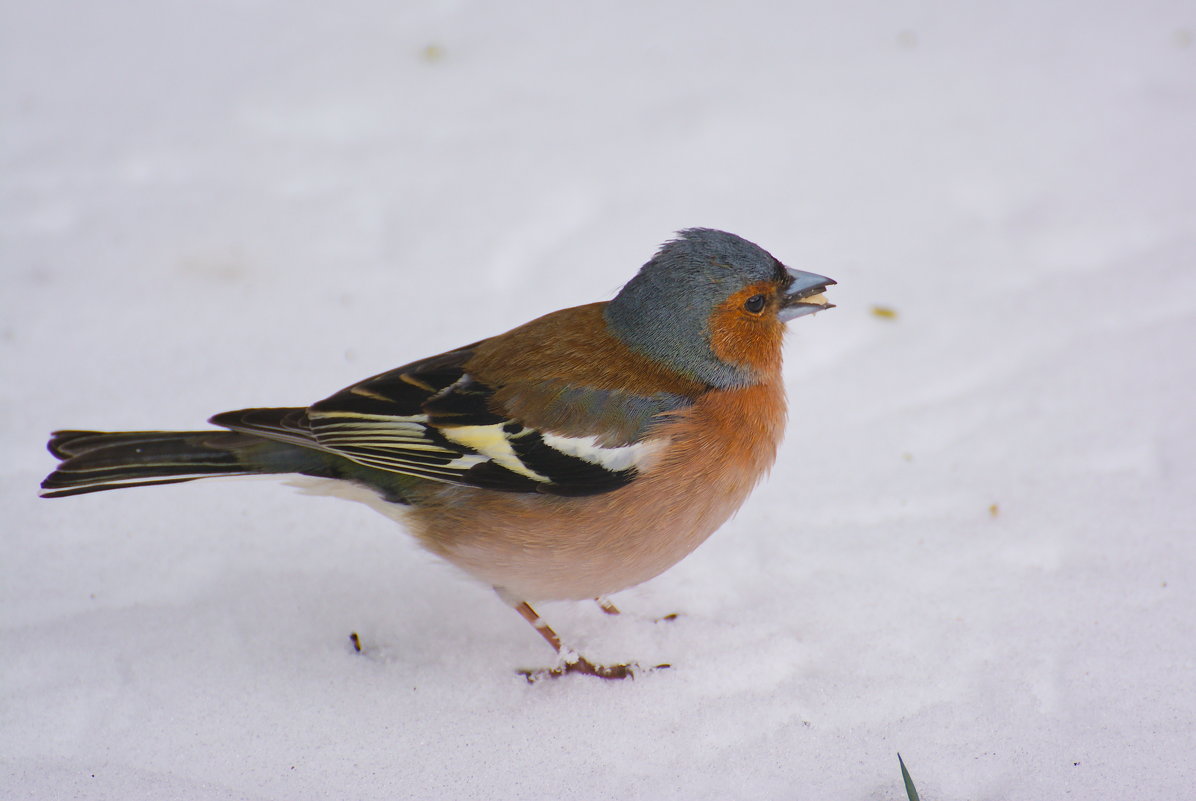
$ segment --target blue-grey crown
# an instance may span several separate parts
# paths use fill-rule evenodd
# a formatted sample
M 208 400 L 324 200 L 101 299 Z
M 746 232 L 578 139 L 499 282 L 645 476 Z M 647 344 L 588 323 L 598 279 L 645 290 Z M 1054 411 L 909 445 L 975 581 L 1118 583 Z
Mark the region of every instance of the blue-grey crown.
M 720 361 L 711 348 L 709 318 L 713 309 L 733 293 L 755 282 L 785 279 L 784 267 L 767 251 L 736 235 L 714 229 L 696 228 L 680 231 L 675 239 L 665 243 L 608 305 L 605 314 L 611 330 L 633 349 L 659 361 L 688 376 L 716 388 L 752 384 L 755 378 L 748 367 Z

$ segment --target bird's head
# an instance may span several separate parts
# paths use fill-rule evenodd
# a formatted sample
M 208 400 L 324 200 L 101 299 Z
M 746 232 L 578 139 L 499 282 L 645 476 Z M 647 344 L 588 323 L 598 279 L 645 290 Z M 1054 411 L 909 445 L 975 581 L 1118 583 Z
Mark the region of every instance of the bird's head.
M 714 229 L 695 228 L 681 231 L 674 240 L 668 241 L 607 306 L 605 313 L 610 329 L 631 348 L 707 385 L 723 388 L 757 383 L 768 371 L 778 369 L 785 321 L 831 307 L 821 293 L 836 282 L 823 276 L 788 268 L 761 247 L 732 234 Z

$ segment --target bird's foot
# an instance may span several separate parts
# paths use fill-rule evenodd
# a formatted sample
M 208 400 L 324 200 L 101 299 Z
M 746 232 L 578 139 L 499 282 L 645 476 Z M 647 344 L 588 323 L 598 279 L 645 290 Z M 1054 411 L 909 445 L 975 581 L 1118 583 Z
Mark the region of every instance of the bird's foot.
M 636 664 L 598 665 L 579 655 L 571 654 L 563 660 L 559 666 L 551 668 L 519 670 L 519 673 L 531 684 L 544 679 L 555 679 L 571 674 L 587 675 L 609 680 L 624 679 L 634 679 L 637 674 L 670 668 L 670 664 L 660 664 L 653 667 L 643 668 Z

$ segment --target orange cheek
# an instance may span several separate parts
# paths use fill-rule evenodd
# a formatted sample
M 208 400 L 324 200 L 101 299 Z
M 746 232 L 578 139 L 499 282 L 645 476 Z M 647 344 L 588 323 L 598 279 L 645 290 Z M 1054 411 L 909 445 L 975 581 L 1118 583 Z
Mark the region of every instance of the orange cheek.
M 710 319 L 712 349 L 719 358 L 727 362 L 752 367 L 757 373 L 766 374 L 780 370 L 784 326 L 776 317 L 775 287 L 767 282 L 750 286 L 734 294 L 716 308 Z M 752 314 L 744 308 L 745 300 L 760 293 L 770 299 L 761 314 Z

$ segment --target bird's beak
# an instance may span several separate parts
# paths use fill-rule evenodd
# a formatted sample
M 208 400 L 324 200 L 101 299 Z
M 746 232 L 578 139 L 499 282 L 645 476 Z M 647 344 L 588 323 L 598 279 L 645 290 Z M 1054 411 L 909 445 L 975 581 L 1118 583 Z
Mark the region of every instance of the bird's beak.
M 836 284 L 834 280 L 817 274 L 785 268 L 792 281 L 782 297 L 782 304 L 778 314 L 780 321 L 785 322 L 803 316 L 834 307 L 827 301 L 822 293 L 829 287 Z

